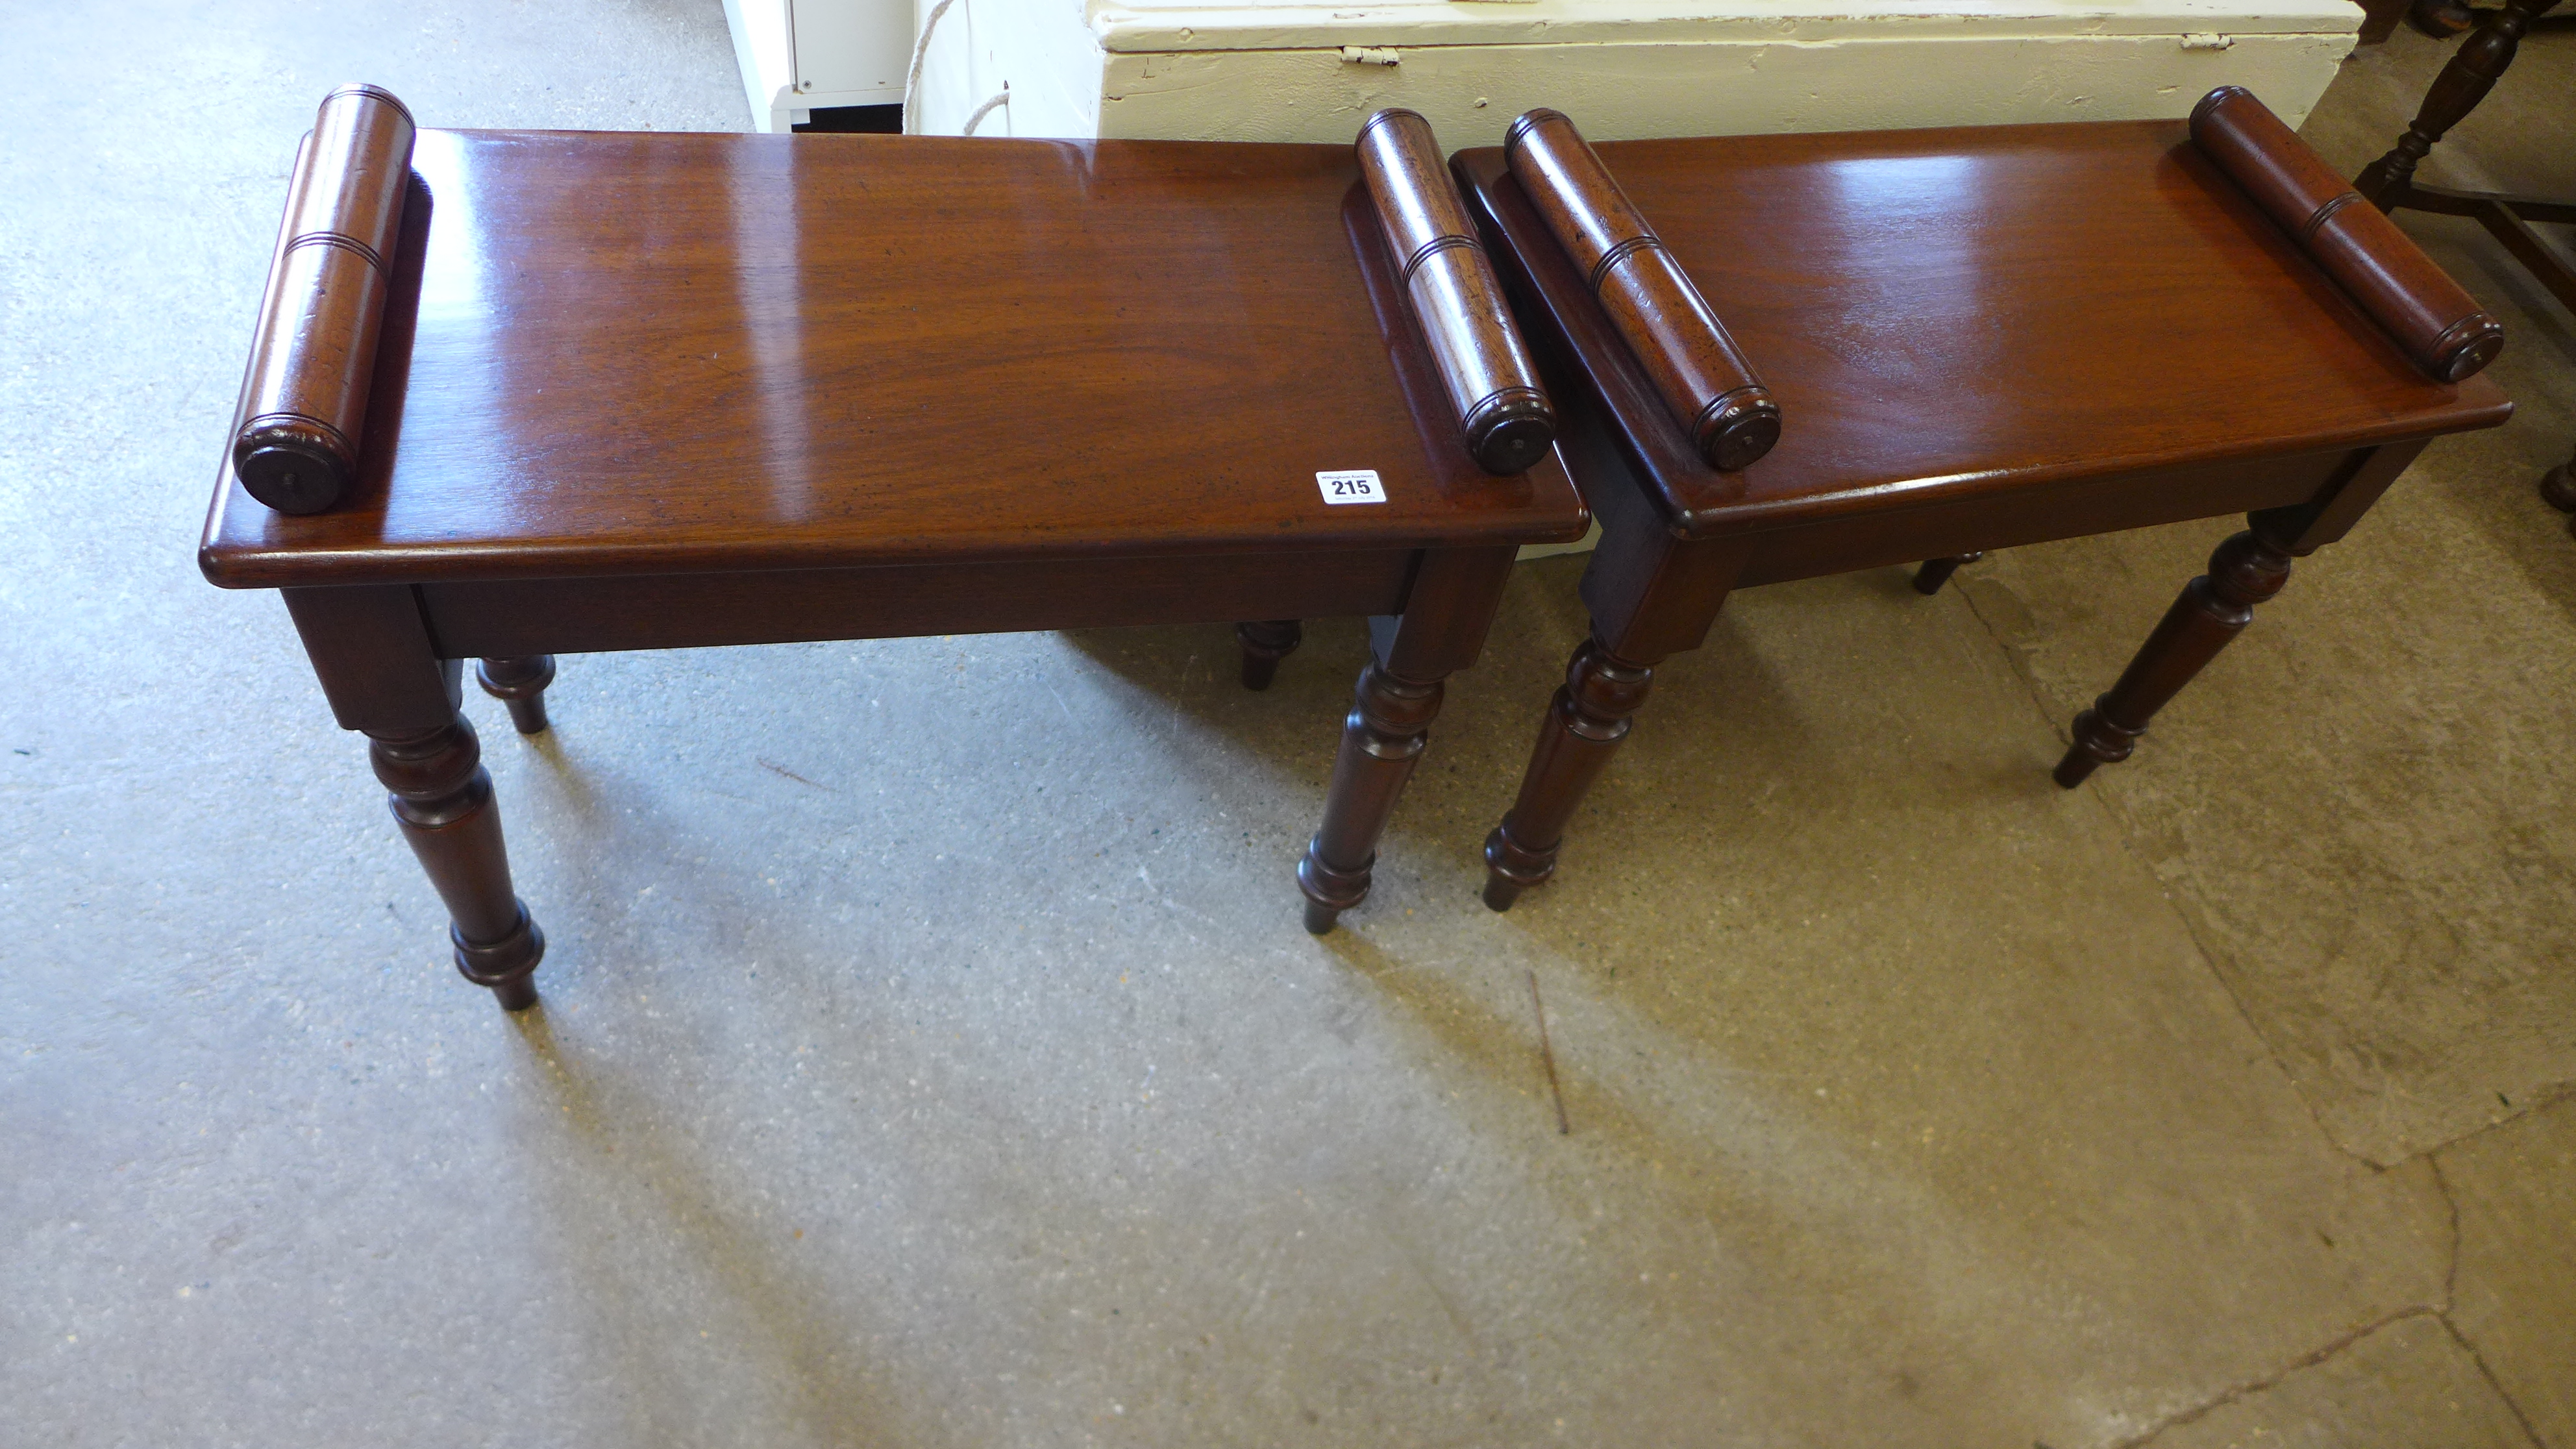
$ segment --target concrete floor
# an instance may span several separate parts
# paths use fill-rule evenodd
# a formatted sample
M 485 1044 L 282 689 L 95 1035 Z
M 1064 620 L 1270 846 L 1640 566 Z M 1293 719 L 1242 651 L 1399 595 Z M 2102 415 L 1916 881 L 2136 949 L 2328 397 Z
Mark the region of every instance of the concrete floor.
M 392 832 L 356 741 L 333 728 L 275 599 L 211 590 L 190 560 L 296 135 L 330 82 L 386 83 L 431 124 L 734 129 L 747 119 L 713 1 L 216 6 L 11 6 L 0 30 L 0 667 L 0 1128 L 0 1445 L 1499 1444 L 2576 1446 L 2576 688 L 2576 546 L 2529 485 L 2576 440 L 2576 330 L 2479 232 L 2420 216 L 2404 223 L 2508 320 L 2511 427 L 2436 445 L 2354 537 L 2311 563 L 2126 765 L 2069 794 L 2045 782 L 2070 712 L 2105 683 L 2229 522 L 2011 552 L 1926 602 L 1892 571 L 1747 593 L 1667 681 L 1576 831 L 1563 880 L 1505 917 L 1477 905 L 1477 850 L 1580 621 L 1573 559 L 1524 567 L 1482 667 L 1457 681 L 1370 905 L 1321 942 L 1300 932 L 1288 868 L 1314 819 L 1360 632 L 1324 624 L 1266 697 L 1236 690 L 1228 632 L 1202 627 L 565 659 L 551 735 L 523 742 L 475 695 L 524 890 L 550 935 L 541 1011 L 507 1019 L 447 967 L 437 904 Z M 2576 190 L 2563 115 L 2576 34 L 2546 31 L 2437 168 Z M 2447 50 L 2405 35 L 2354 60 L 2308 131 L 2347 170 L 2385 146 Z M 1542 1074 L 1532 988 L 1544 999 L 1569 1135 Z

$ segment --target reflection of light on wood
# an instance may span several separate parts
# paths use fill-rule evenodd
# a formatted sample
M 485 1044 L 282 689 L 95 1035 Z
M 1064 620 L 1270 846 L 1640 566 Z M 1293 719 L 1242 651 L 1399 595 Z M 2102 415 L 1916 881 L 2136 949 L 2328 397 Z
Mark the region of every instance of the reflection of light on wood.
M 461 154 L 461 138 L 453 132 L 422 130 L 416 136 L 412 166 L 432 194 L 433 224 L 442 235 L 460 237 L 481 236 L 473 188 L 463 182 L 468 173 Z M 487 280 L 482 250 L 472 245 L 431 246 L 428 250 L 419 290 L 419 317 L 423 322 L 470 318 L 486 309 Z
M 748 457 L 757 460 L 757 484 L 768 489 L 773 519 L 798 522 L 812 515 L 811 463 L 815 453 L 807 405 L 803 329 L 804 291 L 800 246 L 803 225 L 795 176 L 799 144 L 787 136 L 726 152 L 725 186 L 733 235 L 736 291 L 743 333 L 737 341 L 738 358 L 717 359 L 743 368 L 751 416 L 739 419 Z
M 1937 153 L 1834 161 L 1819 168 L 1848 214 L 1871 217 L 1871 225 L 1837 230 L 1820 240 L 1808 259 L 1815 271 L 1857 279 L 1824 322 L 1836 350 L 1854 370 L 1899 379 L 1939 368 L 1954 376 L 2012 376 L 2028 364 L 2017 352 L 2018 332 L 1998 321 L 2011 313 L 2014 298 L 1998 294 L 1986 265 L 1988 212 L 1981 195 L 1992 176 L 1972 155 Z M 1924 325 L 1935 309 L 1945 326 Z M 1898 287 L 1908 293 L 1902 302 L 1886 293 Z

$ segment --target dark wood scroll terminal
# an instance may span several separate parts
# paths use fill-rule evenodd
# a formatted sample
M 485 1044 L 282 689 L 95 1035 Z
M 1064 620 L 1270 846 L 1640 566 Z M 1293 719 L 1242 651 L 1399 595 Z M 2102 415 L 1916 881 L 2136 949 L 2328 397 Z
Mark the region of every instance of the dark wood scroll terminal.
M 1544 107 L 1520 116 L 1507 131 L 1505 149 L 1510 171 L 1572 261 L 1702 457 L 1719 470 L 1741 470 L 1767 453 L 1779 438 L 1780 410 L 1708 303 L 1568 118 Z
M 1360 167 L 1392 254 L 1401 268 L 1409 301 L 1459 417 L 1466 448 L 1482 468 L 1497 475 L 1517 475 L 1538 462 L 1555 440 L 1554 410 L 1539 383 L 1536 368 L 1505 307 L 1502 291 L 1445 165 L 1429 123 L 1415 111 L 1391 108 L 1377 111 L 1363 123 L 1355 144 Z
M 268 507 L 291 514 L 317 513 L 333 506 L 354 479 L 378 337 L 387 296 L 388 255 L 399 229 L 416 128 L 408 111 L 390 92 L 356 84 L 327 95 L 299 155 L 261 312 L 232 445 L 232 468 L 246 491 Z
M 2456 383 L 2478 372 L 2497 356 L 2504 343 L 2503 328 L 2376 207 L 2369 204 L 2249 91 L 2232 85 L 2208 92 L 2190 116 L 2193 141 L 2286 231 L 2399 346 L 2416 366 L 2438 381 Z

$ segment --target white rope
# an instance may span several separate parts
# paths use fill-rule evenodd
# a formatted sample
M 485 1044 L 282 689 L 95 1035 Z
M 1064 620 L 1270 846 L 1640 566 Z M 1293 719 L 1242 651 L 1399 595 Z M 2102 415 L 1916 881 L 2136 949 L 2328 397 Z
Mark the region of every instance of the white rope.
M 1006 83 L 1001 92 L 983 102 L 966 120 L 960 132 L 960 136 L 972 136 L 983 119 L 996 108 L 1007 106 L 1010 99 L 1009 87 Z
M 920 134 L 918 122 L 918 100 L 921 77 L 927 53 L 938 23 L 957 0 L 938 0 L 924 21 L 910 58 L 903 103 L 902 132 L 908 135 Z

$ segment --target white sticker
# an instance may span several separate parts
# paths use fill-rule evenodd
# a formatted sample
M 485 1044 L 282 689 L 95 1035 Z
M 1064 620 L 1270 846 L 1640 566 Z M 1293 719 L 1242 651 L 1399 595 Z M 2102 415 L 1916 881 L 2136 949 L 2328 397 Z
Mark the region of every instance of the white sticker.
M 1316 477 L 1324 502 L 1329 505 L 1385 503 L 1387 499 L 1377 474 L 1371 469 L 1333 472 L 1319 472 Z

